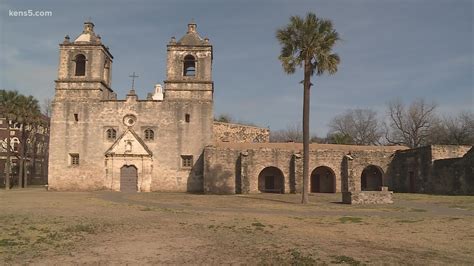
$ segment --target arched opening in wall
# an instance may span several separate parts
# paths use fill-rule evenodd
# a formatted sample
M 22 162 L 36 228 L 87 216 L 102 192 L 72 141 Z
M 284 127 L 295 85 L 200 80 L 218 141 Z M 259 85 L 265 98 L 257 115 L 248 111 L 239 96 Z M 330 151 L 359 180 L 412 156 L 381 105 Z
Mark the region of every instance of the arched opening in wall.
M 336 179 L 334 171 L 330 168 L 326 166 L 321 166 L 314 169 L 311 174 L 310 184 L 311 192 L 316 193 L 335 193 L 336 191 Z
M 378 166 L 372 165 L 368 165 L 370 166 L 365 167 L 362 173 L 361 178 L 361 190 L 364 191 L 378 191 L 382 189 L 380 188 L 383 184 L 383 170 Z
M 115 129 L 111 128 L 109 129 L 107 129 L 106 134 L 107 139 L 110 140 L 114 140 L 116 139 L 117 131 Z
M 153 130 L 148 128 L 147 130 L 146 128 L 145 132 L 144 130 L 145 140 L 154 140 L 154 132 Z
M 134 165 L 130 165 L 130 166 L 125 165 L 121 168 L 120 175 L 120 191 L 123 192 L 137 192 L 138 188 L 137 184 L 138 182 L 138 173 L 137 169 Z
M 186 76 L 195 76 L 196 68 L 196 62 L 194 56 L 190 55 L 186 55 L 184 58 L 184 62 L 183 75 Z
M 75 76 L 85 76 L 86 64 L 86 57 L 82 54 L 78 54 L 75 58 Z
M 104 65 L 103 80 L 107 83 L 109 83 L 110 71 L 110 62 L 107 58 L 106 60 L 105 58 Z
M 275 167 L 265 167 L 260 173 L 258 177 L 258 188 L 260 192 L 269 193 L 284 193 L 284 177 L 283 173 L 279 168 Z

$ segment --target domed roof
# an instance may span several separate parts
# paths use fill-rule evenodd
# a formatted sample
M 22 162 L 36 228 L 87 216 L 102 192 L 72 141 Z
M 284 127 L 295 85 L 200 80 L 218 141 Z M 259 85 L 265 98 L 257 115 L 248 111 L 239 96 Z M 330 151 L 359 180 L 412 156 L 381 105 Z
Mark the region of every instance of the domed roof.
M 192 22 L 188 24 L 188 30 L 186 34 L 175 44 L 178 45 L 186 45 L 193 46 L 206 45 L 210 45 L 208 39 L 202 39 L 196 30 L 197 26 L 198 25 L 193 22 Z
M 82 33 L 74 40 L 74 43 L 94 43 L 94 44 L 102 42 L 100 36 L 95 34 L 94 29 L 94 25 L 92 22 L 88 21 L 87 21 L 85 22 L 84 23 L 84 29 Z

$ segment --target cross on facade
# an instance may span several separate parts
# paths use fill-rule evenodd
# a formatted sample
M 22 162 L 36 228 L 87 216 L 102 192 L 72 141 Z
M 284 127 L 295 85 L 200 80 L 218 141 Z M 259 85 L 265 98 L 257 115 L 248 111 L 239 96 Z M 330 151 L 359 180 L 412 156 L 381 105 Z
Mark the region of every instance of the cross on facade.
M 133 74 L 128 77 L 131 77 L 132 79 L 132 85 L 131 89 L 134 90 L 134 82 L 135 78 L 139 77 L 139 76 L 135 74 L 135 72 L 133 72 Z

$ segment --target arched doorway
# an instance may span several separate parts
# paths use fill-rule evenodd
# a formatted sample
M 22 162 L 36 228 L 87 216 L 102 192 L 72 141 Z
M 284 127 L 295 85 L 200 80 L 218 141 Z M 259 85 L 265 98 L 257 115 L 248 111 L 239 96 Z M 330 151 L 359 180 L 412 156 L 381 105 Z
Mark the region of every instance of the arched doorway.
M 258 188 L 260 192 L 271 193 L 284 193 L 284 178 L 283 174 L 281 170 L 275 167 L 265 167 L 260 173 L 258 177 Z
M 379 191 L 381 186 L 383 186 L 383 172 L 381 168 L 377 166 L 373 165 L 368 165 L 370 166 L 365 167 L 362 173 L 361 178 L 361 190 L 364 191 Z
M 310 183 L 311 192 L 316 193 L 335 193 L 336 191 L 336 180 L 334 172 L 332 169 L 326 166 L 321 166 L 316 168 L 315 168 L 311 174 L 311 185 Z
M 130 165 L 130 166 L 125 165 L 121 168 L 120 175 L 120 191 L 123 192 L 137 192 L 138 189 L 137 184 L 137 180 L 138 176 L 137 169 L 134 165 Z

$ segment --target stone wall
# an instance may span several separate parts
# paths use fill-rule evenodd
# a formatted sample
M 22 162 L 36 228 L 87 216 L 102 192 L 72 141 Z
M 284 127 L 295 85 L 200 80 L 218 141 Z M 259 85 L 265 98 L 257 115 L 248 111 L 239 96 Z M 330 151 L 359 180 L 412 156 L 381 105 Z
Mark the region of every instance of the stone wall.
M 432 178 L 431 182 L 432 186 L 430 192 L 437 194 L 453 194 L 474 195 L 474 148 L 470 148 L 472 149 L 461 158 L 442 159 L 434 161 L 433 165 Z
M 422 193 L 429 190 L 428 185 L 429 179 L 431 175 L 431 167 L 432 161 L 431 146 L 427 146 L 406 150 L 396 152 L 391 163 L 392 185 L 393 192 L 403 192 Z
M 393 177 L 393 190 L 397 192 L 430 193 L 445 194 L 462 193 L 467 193 L 461 181 L 461 177 L 464 172 L 464 161 L 469 161 L 463 157 L 472 146 L 440 145 L 433 145 L 395 152 L 390 168 L 391 173 Z
M 206 147 L 204 151 L 204 193 L 259 193 L 259 176 L 262 171 L 271 167 L 280 170 L 283 177 L 283 184 L 282 193 L 297 193 L 302 191 L 302 145 L 297 143 L 215 143 L 215 145 Z M 364 169 L 371 164 L 381 169 L 384 184 L 390 187 L 391 181 L 388 174 L 391 157 L 396 149 L 407 149 L 404 147 L 362 146 L 344 145 L 310 144 L 310 190 L 313 173 L 318 169 L 323 168 L 333 175 L 334 187 L 333 192 L 349 191 L 361 191 L 361 176 Z M 352 159 L 349 163 L 345 162 L 345 158 L 349 153 Z
M 253 143 L 264 143 L 269 142 L 269 129 L 252 126 L 243 125 L 239 124 L 218 122 L 214 121 L 213 128 L 214 138 L 214 142 L 227 142 L 246 143 L 244 142 Z
M 460 158 L 464 156 L 471 148 L 473 146 L 459 145 L 431 145 L 432 160 L 446 159 L 451 158 Z
M 342 180 L 340 191 L 361 191 L 362 184 L 361 183 L 361 177 L 364 170 L 369 166 L 374 166 L 380 170 L 382 174 L 382 180 L 381 185 L 389 187 L 391 190 L 393 181 L 392 180 L 390 165 L 392 161 L 393 155 L 396 150 L 408 149 L 406 147 L 398 146 L 389 146 L 385 147 L 381 146 L 359 146 L 365 148 L 362 150 L 358 150 L 350 151 L 350 156 L 344 156 L 345 160 L 340 156 Z

